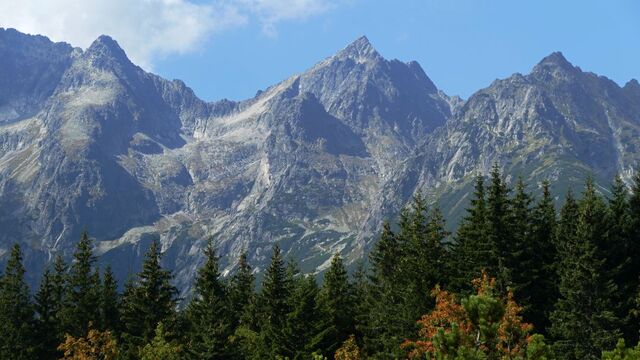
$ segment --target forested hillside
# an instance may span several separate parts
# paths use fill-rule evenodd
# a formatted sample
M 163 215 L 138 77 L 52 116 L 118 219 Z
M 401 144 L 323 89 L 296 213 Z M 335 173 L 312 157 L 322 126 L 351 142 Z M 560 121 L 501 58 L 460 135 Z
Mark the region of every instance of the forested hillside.
M 69 264 L 59 257 L 44 272 L 40 286 L 32 292 L 26 284 L 21 248 L 15 244 L 0 281 L 0 359 L 285 359 L 394 359 L 398 358 L 467 359 L 639 359 L 640 347 L 626 348 L 638 344 L 640 303 L 640 175 L 636 175 L 630 192 L 619 176 L 612 181 L 610 196 L 602 196 L 588 177 L 583 186 L 557 202 L 544 181 L 539 199 L 527 193 L 523 178 L 509 188 L 496 164 L 488 179 L 478 175 L 465 218 L 453 234 L 448 233 L 440 209 L 427 206 L 427 199 L 419 194 L 401 213 L 398 224 L 386 224 L 369 257 L 350 276 L 339 254 L 334 257 L 320 284 L 313 275 L 300 273 L 295 259 L 285 258 L 277 244 L 259 285 L 245 255 L 241 256 L 233 274 L 221 276 L 215 242 L 209 241 L 204 252 L 206 262 L 198 269 L 191 298 L 180 299 L 170 272 L 161 266 L 162 252 L 157 241 L 152 242 L 139 273 L 131 275 L 120 291 L 110 268 L 98 266 L 91 239 L 85 231 Z

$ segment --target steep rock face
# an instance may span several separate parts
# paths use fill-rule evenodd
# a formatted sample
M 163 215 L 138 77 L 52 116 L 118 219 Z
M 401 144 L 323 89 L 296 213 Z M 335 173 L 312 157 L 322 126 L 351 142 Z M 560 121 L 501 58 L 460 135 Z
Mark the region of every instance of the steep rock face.
M 579 190 L 586 176 L 592 175 L 605 192 L 617 172 L 628 180 L 633 170 L 639 165 L 640 127 L 640 111 L 634 98 L 633 81 L 623 89 L 607 78 L 583 71 L 569 63 L 561 53 L 554 53 L 544 59 L 527 75 L 516 74 L 506 79 L 495 81 L 491 86 L 472 95 L 455 113 L 451 121 L 431 135 L 423 148 L 407 162 L 405 174 L 414 174 L 417 168 L 421 174 L 414 176 L 402 175 L 398 178 L 413 179 L 414 183 L 401 182 L 390 186 L 389 192 L 400 185 L 424 189 L 434 195 L 454 219 L 458 219 L 466 203 L 464 196 L 469 190 L 472 177 L 478 173 L 487 173 L 494 162 L 499 163 L 510 181 L 522 175 L 531 185 L 548 178 L 557 193 L 562 194 L 572 187 Z
M 308 271 L 323 271 L 333 253 L 340 252 L 352 262 L 364 255 L 385 219 L 395 216 L 417 190 L 425 192 L 455 219 L 461 214 L 472 177 L 478 172 L 486 172 L 495 161 L 502 165 L 509 179 L 522 174 L 533 182 L 549 177 L 560 192 L 579 184 L 588 172 L 604 187 L 616 171 L 628 176 L 640 159 L 640 86 L 634 79 L 622 88 L 608 79 L 578 69 L 557 52 L 542 60 L 530 73 L 499 80 L 465 100 L 441 93 L 417 64 L 384 59 L 364 37 L 306 71 L 273 86 L 244 101 L 203 102 L 181 80 L 168 81 L 134 66 L 114 40 L 102 35 L 86 51 L 8 30 L 0 30 L 0 230 L 0 253 L 17 240 L 25 245 L 31 275 L 38 272 L 54 253 L 69 255 L 83 227 L 96 238 L 96 250 L 102 261 L 111 264 L 120 280 L 137 270 L 145 250 L 153 239 L 161 240 L 165 265 L 173 269 L 185 297 L 201 258 L 205 240 L 212 236 L 223 256 L 224 272 L 232 272 L 237 256 L 245 249 L 259 272 L 267 262 L 272 245 L 277 242 Z
M 97 250 L 105 262 L 112 263 L 121 279 L 134 270 L 151 238 L 161 238 L 166 264 L 175 269 L 178 283 L 186 289 L 201 258 L 202 240 L 214 236 L 231 270 L 238 254 L 246 249 L 258 268 L 265 263 L 272 244 L 278 240 L 291 255 L 301 259 L 304 270 L 321 269 L 336 250 L 355 256 L 363 250 L 353 240 L 399 157 L 410 155 L 432 130 L 443 124 L 450 115 L 448 99 L 439 92 L 417 64 L 384 60 L 364 37 L 299 76 L 292 77 L 246 101 L 201 102 L 181 80 L 168 81 L 135 67 L 114 40 L 103 35 L 84 51 L 7 30 L 0 35 L 5 57 L 18 58 L 14 50 L 24 48 L 22 61 L 32 65 L 17 80 L 3 84 L 7 94 L 0 105 L 26 103 L 26 98 L 35 99 L 32 106 L 0 127 L 3 150 L 0 169 L 0 222 L 3 226 L 3 248 L 17 239 L 25 244 L 35 263 L 45 264 L 56 251 L 69 255 L 82 229 L 86 227 L 97 240 Z M 37 87 L 23 79 L 41 79 Z M 16 72 L 8 64 L 3 70 Z

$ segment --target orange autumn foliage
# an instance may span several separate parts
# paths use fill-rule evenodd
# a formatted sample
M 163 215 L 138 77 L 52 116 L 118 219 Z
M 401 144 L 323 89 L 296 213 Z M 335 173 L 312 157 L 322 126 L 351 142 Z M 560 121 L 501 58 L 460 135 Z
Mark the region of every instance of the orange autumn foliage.
M 418 322 L 420 326 L 419 339 L 414 341 L 406 340 L 402 347 L 409 350 L 409 358 L 423 358 L 428 355 L 430 359 L 436 355 L 453 355 L 461 351 L 468 354 L 491 354 L 503 359 L 523 358 L 532 339 L 531 335 L 533 325 L 523 322 L 521 315 L 522 309 L 515 301 L 510 291 L 505 299 L 500 299 L 494 294 L 495 280 L 483 274 L 482 278 L 473 281 L 477 293 L 462 301 L 458 301 L 454 295 L 437 287 L 431 293 L 436 301 L 434 310 L 422 317 Z
M 90 328 L 86 337 L 75 338 L 67 334 L 63 343 L 57 348 L 64 353 L 62 359 L 77 360 L 116 360 L 118 353 L 116 341 L 109 331 L 100 331 Z

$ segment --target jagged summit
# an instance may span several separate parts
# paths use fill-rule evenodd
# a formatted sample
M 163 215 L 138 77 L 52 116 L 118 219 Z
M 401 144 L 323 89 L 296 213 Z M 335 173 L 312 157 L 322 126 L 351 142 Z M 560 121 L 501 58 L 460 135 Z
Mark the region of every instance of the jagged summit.
M 559 69 L 572 72 L 576 70 L 576 69 L 565 57 L 560 51 L 556 51 L 545 57 L 534 67 L 533 72 L 540 71 L 555 69 Z
M 336 57 L 347 57 L 357 59 L 370 59 L 381 58 L 380 54 L 376 50 L 369 41 L 366 36 L 361 36 L 342 50 L 336 54 Z
M 120 46 L 114 39 L 107 35 L 101 35 L 88 47 L 85 53 L 86 55 L 95 59 L 100 59 L 105 60 L 109 59 L 114 60 L 121 62 L 130 63 L 130 62 L 124 50 Z

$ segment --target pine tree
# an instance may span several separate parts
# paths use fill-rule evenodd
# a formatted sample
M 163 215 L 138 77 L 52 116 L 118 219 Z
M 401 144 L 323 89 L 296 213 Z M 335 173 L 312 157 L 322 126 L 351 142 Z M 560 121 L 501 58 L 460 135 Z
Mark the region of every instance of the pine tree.
M 114 333 L 120 330 L 119 298 L 118 289 L 118 285 L 110 266 L 107 266 L 104 272 L 100 292 L 100 298 L 99 302 L 100 306 L 100 328 L 103 330 L 108 330 Z
M 627 247 L 626 247 L 630 262 L 627 269 L 629 278 L 625 282 L 631 288 L 635 282 L 637 296 L 638 300 L 634 308 L 636 310 L 627 318 L 631 321 L 628 322 L 629 326 L 625 328 L 627 334 L 632 334 L 630 343 L 637 343 L 640 330 L 640 171 L 636 171 L 632 187 L 632 193 L 628 201 L 629 207 L 630 220 Z
M 177 300 L 177 289 L 171 284 L 172 274 L 160 266 L 161 254 L 157 241 L 153 241 L 145 257 L 141 271 L 138 275 L 136 283 L 128 282 L 125 288 L 121 309 L 123 328 L 123 337 L 126 343 L 125 348 L 128 353 L 137 353 L 138 349 L 151 341 L 155 336 L 156 328 L 161 321 L 168 330 L 175 323 Z
M 256 328 L 255 313 L 256 300 L 254 294 L 254 287 L 255 277 L 248 262 L 248 255 L 244 251 L 239 257 L 237 270 L 230 280 L 229 293 L 234 328 L 240 326 L 247 326 L 254 330 Z
M 287 273 L 279 245 L 275 244 L 273 248 L 273 252 L 270 265 L 265 272 L 263 283 L 262 291 L 260 295 L 262 319 L 261 324 L 260 334 L 263 344 L 262 350 L 267 358 L 274 358 L 277 356 L 283 356 L 286 350 L 284 346 L 286 342 L 284 331 L 286 324 L 286 318 L 289 311 L 289 307 L 288 300 L 291 287 L 287 279 Z
M 555 346 L 560 356 L 567 359 L 598 359 L 602 351 L 613 346 L 619 334 L 618 326 L 610 296 L 616 291 L 615 284 L 608 280 L 604 270 L 604 260 L 599 257 L 597 245 L 605 234 L 604 220 L 606 215 L 606 207 L 601 198 L 596 194 L 592 180 L 588 179 L 583 197 L 578 204 L 577 224 L 574 226 L 567 223 L 576 220 L 566 218 L 574 209 L 562 209 L 560 230 L 564 241 L 559 247 L 560 262 L 559 267 L 560 284 L 559 289 L 560 296 L 551 315 L 551 334 L 557 339 Z M 574 205 L 568 202 L 565 207 Z
M 486 270 L 490 275 L 496 277 L 497 285 L 497 290 L 504 292 L 507 286 L 511 284 L 511 271 L 509 258 L 511 257 L 510 248 L 513 241 L 513 237 L 512 228 L 509 223 L 510 213 L 510 205 L 508 195 L 510 191 L 502 178 L 499 166 L 495 162 L 491 174 L 491 183 L 488 189 L 487 204 L 487 229 L 488 235 L 487 239 L 492 249 L 489 261 L 489 265 Z
M 532 197 L 526 192 L 524 181 L 520 177 L 516 183 L 515 194 L 511 201 L 509 225 L 513 231 L 512 236 L 512 241 L 509 245 L 509 255 L 504 259 L 511 275 L 511 288 L 517 301 L 524 309 L 526 314 L 531 308 L 533 292 L 539 284 L 537 282 L 537 268 L 539 264 L 535 263 L 535 255 L 534 242 L 532 236 L 532 213 L 531 209 Z
M 322 320 L 321 324 L 322 332 L 320 345 L 323 353 L 328 356 L 334 353 L 350 335 L 355 334 L 355 321 L 354 317 L 355 309 L 355 305 L 352 288 L 349 281 L 346 269 L 339 254 L 335 254 L 332 259 L 331 264 L 329 268 L 324 275 L 324 280 L 318 296 L 318 307 L 322 315 Z
M 533 278 L 531 282 L 533 286 L 527 290 L 530 295 L 531 301 L 530 306 L 524 310 L 524 318 L 534 324 L 538 333 L 545 334 L 549 324 L 548 317 L 558 296 L 557 283 L 557 273 L 555 266 L 557 255 L 555 240 L 557 225 L 556 213 L 553 199 L 550 192 L 548 180 L 542 183 L 543 196 L 534 207 L 532 215 L 532 259 L 531 263 Z
M 92 242 L 86 231 L 84 231 L 73 255 L 74 260 L 71 265 L 68 277 L 68 290 L 66 294 L 68 298 L 65 303 L 63 323 L 65 324 L 65 331 L 71 335 L 78 338 L 86 335 L 89 328 L 89 323 L 98 324 L 100 320 L 99 306 L 100 288 L 99 273 L 94 267 L 96 260 L 92 250 Z
M 24 280 L 25 270 L 22 263 L 22 253 L 19 245 L 15 244 L 12 248 L 4 273 L 0 281 L 0 359 L 36 359 L 36 345 L 33 340 L 34 330 L 34 310 L 30 298 L 29 289 Z
M 448 266 L 453 269 L 451 283 L 451 288 L 459 292 L 468 294 L 473 290 L 470 285 L 472 280 L 481 276 L 484 270 L 493 273 L 497 272 L 494 248 L 488 237 L 487 216 L 486 200 L 484 178 L 480 174 L 476 176 L 474 192 L 470 205 L 466 210 L 467 214 L 458 228 L 456 235 L 455 243 L 452 247 L 453 266 Z
M 292 278 L 288 301 L 290 310 L 286 316 L 286 323 L 283 332 L 283 350 L 280 355 L 294 359 L 309 359 L 314 351 L 318 350 L 319 343 L 318 328 L 320 315 L 318 310 L 316 301 L 319 290 L 314 278 L 309 275 Z
M 369 279 L 370 283 L 367 298 L 368 315 L 364 322 L 363 333 L 364 351 L 368 354 L 382 359 L 402 357 L 404 353 L 399 346 L 404 339 L 403 333 L 406 325 L 403 320 L 404 302 L 403 283 L 399 270 L 401 253 L 397 238 L 387 222 L 383 227 L 380 239 L 369 256 L 372 272 Z
M 632 313 L 635 305 L 635 296 L 638 290 L 640 273 L 640 263 L 637 259 L 640 255 L 633 239 L 634 224 L 631 206 L 633 199 L 629 197 L 629 192 L 621 177 L 617 175 L 611 188 L 611 196 L 608 202 L 606 241 L 601 244 L 600 249 L 605 258 L 605 270 L 619 290 L 614 301 L 619 305 L 616 311 L 617 316 L 623 320 L 622 328 L 625 339 L 633 344 L 638 341 L 638 332 L 640 328 Z
M 195 282 L 195 297 L 190 303 L 187 311 L 191 326 L 189 334 L 189 353 L 196 359 L 217 359 L 228 358 L 232 355 L 229 345 L 229 338 L 232 334 L 230 305 L 228 301 L 226 285 L 220 277 L 218 259 L 212 241 L 209 239 L 205 252 L 205 264 L 199 270 Z

